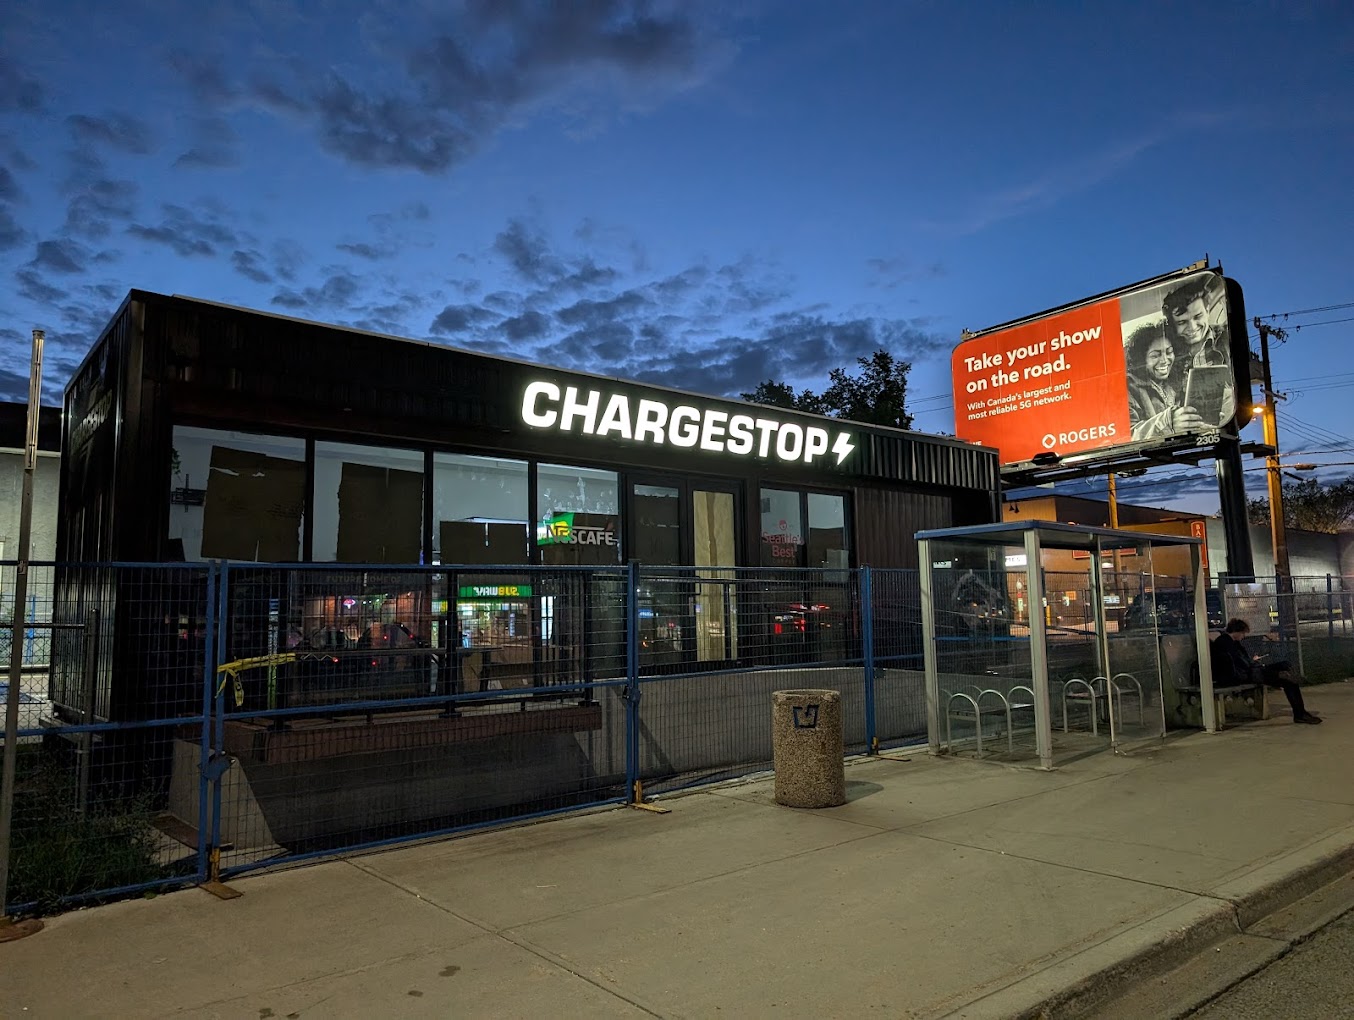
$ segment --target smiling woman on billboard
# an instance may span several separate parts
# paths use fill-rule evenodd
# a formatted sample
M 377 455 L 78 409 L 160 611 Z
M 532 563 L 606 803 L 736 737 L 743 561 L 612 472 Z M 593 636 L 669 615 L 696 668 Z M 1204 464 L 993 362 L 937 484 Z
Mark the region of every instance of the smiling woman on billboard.
M 1184 384 L 1175 346 L 1162 324 L 1146 324 L 1135 329 L 1124 345 L 1128 376 L 1129 412 L 1132 439 L 1141 440 L 1169 436 L 1185 432 L 1203 430 L 1205 423 L 1195 408 L 1184 405 Z

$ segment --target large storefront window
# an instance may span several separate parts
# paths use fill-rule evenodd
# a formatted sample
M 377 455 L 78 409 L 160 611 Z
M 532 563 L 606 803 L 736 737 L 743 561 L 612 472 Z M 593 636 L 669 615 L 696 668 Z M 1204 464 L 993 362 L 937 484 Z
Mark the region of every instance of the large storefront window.
M 313 559 L 320 562 L 371 563 L 421 563 L 424 485 L 423 452 L 416 451 L 319 442 L 315 446 L 315 462 Z
M 760 545 L 762 566 L 779 567 L 802 567 L 804 563 L 804 550 L 805 540 L 801 504 L 801 492 L 762 488 L 761 493 L 761 512 Z
M 172 478 L 168 532 L 169 558 L 192 561 L 215 558 L 253 562 L 292 562 L 300 560 L 305 497 L 305 445 L 304 440 L 182 426 L 173 430 Z
M 537 538 L 543 563 L 549 565 L 566 564 L 611 565 L 621 562 L 618 475 L 613 472 L 585 468 L 543 464 L 538 467 Z
M 528 465 L 524 462 L 485 457 L 439 454 L 434 459 L 433 559 L 437 562 L 452 564 L 527 564 L 529 560 L 529 532 Z
M 764 566 L 809 567 L 810 572 L 786 575 L 785 581 L 770 589 L 774 594 L 768 607 L 772 659 L 784 662 L 825 662 L 841 660 L 848 648 L 847 614 L 850 598 L 847 569 L 851 558 L 844 497 L 836 494 L 774 489 L 761 489 L 761 561 Z
M 807 548 L 807 566 L 817 568 L 847 569 L 849 565 L 849 551 L 847 542 L 845 501 L 843 496 L 811 492 L 807 494 L 808 527 Z

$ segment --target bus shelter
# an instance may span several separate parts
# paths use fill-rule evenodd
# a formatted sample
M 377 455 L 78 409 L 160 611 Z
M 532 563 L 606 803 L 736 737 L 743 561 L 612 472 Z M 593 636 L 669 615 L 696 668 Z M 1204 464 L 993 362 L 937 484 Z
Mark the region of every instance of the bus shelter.
M 1093 752 L 1162 739 L 1169 722 L 1180 723 L 1182 704 L 1197 705 L 1206 731 L 1219 727 L 1208 659 L 1207 581 L 1200 538 L 1030 521 L 918 531 L 929 751 L 1049 767 Z

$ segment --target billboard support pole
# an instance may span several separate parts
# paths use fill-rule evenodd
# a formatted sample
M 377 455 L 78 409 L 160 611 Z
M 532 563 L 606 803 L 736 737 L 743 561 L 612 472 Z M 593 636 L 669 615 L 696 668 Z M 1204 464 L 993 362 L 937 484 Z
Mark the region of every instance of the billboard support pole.
M 1233 582 L 1254 580 L 1254 563 L 1249 533 L 1240 439 L 1234 434 L 1225 434 L 1215 447 L 1215 467 L 1224 532 L 1227 566 L 1227 579 Z

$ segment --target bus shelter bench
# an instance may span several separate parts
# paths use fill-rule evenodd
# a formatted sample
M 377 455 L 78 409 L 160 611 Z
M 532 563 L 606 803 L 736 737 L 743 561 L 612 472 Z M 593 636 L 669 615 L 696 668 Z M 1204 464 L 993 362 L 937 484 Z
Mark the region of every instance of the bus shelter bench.
M 1215 686 L 1213 690 L 1218 728 L 1226 725 L 1228 707 L 1238 708 L 1242 705 L 1249 705 L 1255 719 L 1268 719 L 1267 691 L 1263 683 L 1252 682 L 1241 684 L 1222 686 Z M 1190 677 L 1190 681 L 1177 679 L 1174 685 L 1176 696 L 1175 714 L 1181 725 L 1202 727 L 1201 688 L 1196 677 Z M 1198 722 L 1194 722 L 1197 710 Z
M 1034 695 L 1031 687 L 1023 685 L 1013 685 L 1005 690 L 977 685 L 970 685 L 954 690 L 941 690 L 946 706 L 946 748 L 953 747 L 952 726 L 955 719 L 974 723 L 975 752 L 981 756 L 983 749 L 983 723 L 985 717 L 995 717 L 998 722 L 1004 720 L 1009 752 L 1014 752 L 1014 713 L 1034 710 Z

